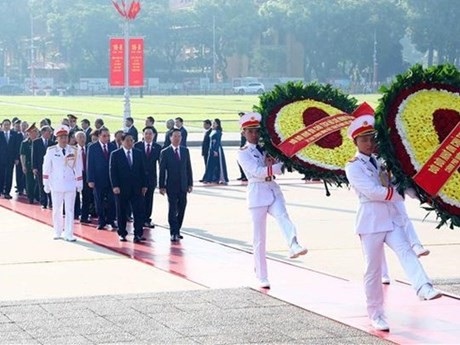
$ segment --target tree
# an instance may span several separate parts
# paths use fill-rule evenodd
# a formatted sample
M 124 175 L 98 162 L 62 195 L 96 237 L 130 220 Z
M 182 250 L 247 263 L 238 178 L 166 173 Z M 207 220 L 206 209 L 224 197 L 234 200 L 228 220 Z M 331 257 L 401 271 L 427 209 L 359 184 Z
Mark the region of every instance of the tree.
M 254 42 L 257 42 L 260 31 L 260 18 L 258 15 L 258 5 L 252 0 L 202 0 L 197 2 L 193 9 L 197 24 L 200 30 L 199 34 L 200 40 L 199 45 L 206 47 L 206 51 L 212 52 L 215 51 L 216 66 L 217 74 L 224 80 L 228 79 L 226 71 L 227 65 L 227 58 L 235 54 L 240 56 L 250 55 Z
M 0 11 L 0 40 L 0 46 L 2 50 L 1 63 L 1 70 L 2 74 L 8 70 L 9 76 L 18 79 L 24 77 L 26 72 L 30 54 L 30 18 L 28 10 L 28 4 L 27 0 L 10 1 L 2 0 L 0 4 L 2 11 Z M 7 65 L 3 64 L 7 61 Z
M 458 24 L 458 19 L 460 15 L 460 8 L 457 0 L 406 0 L 406 4 L 408 9 L 409 27 L 410 34 L 412 41 L 416 46 L 419 51 L 427 52 L 428 56 L 428 65 L 431 66 L 434 62 L 434 55 L 436 51 L 438 56 L 437 63 L 448 62 L 455 63 L 459 66 L 460 45 L 458 38 L 460 34 L 460 27 Z

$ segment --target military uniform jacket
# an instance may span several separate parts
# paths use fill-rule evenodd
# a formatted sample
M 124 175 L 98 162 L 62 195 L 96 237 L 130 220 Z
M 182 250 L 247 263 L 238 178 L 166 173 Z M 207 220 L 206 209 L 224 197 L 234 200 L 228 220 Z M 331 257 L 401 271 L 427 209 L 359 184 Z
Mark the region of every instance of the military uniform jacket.
M 376 169 L 370 161 L 370 157 L 358 152 L 355 157 L 346 164 L 346 176 L 359 198 L 359 204 L 356 222 L 356 234 L 363 234 L 383 232 L 394 230 L 395 226 L 403 226 L 406 221 L 406 216 L 401 213 L 397 203 L 405 200 L 388 181 L 388 176 L 384 173 L 380 163 L 376 158 L 377 165 Z
M 20 146 L 20 155 L 25 157 L 25 161 L 27 170 L 32 170 L 32 141 L 29 137 L 28 139 L 23 140 Z
M 65 156 L 63 150 L 59 145 L 56 145 L 48 148 L 44 158 L 43 169 L 43 182 L 44 186 L 48 186 L 52 191 L 59 192 L 68 192 L 82 189 L 83 178 L 82 175 L 82 160 L 78 158 L 79 153 L 77 148 L 69 145 L 65 146 Z
M 273 180 L 272 176 L 282 174 L 282 163 L 277 163 L 269 167 L 265 164 L 266 152 L 262 153 L 257 149 L 257 145 L 246 143 L 247 144 L 238 151 L 238 162 L 242 168 L 248 180 L 247 197 L 248 207 L 250 208 L 268 206 L 274 202 L 276 198 L 282 198 L 284 200 L 281 190 L 277 183 Z

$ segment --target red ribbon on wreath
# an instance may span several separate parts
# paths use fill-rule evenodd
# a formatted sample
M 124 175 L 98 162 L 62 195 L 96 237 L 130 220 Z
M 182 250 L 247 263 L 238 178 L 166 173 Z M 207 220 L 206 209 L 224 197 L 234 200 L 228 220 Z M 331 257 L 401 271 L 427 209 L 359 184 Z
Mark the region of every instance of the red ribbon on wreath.
M 354 119 L 354 116 L 344 113 L 330 116 L 320 119 L 295 133 L 279 144 L 275 146 L 285 155 L 290 158 L 304 148 L 335 132 L 340 130 L 349 126 Z
M 443 141 L 439 147 L 423 166 L 421 170 L 413 177 L 414 181 L 423 189 L 432 196 L 436 195 L 454 173 L 460 166 L 460 121 Z

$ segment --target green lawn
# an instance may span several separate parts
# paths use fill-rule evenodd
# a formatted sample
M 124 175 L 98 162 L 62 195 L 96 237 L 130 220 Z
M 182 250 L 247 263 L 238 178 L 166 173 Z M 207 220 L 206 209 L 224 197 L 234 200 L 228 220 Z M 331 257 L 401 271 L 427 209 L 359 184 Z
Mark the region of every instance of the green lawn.
M 258 104 L 258 96 L 250 96 L 230 95 L 228 96 L 146 96 L 142 99 L 137 96 L 131 98 L 131 111 L 138 128 L 142 127 L 145 117 L 151 115 L 156 119 L 158 130 L 163 131 L 161 123 L 168 119 L 179 116 L 183 117 L 186 126 L 200 128 L 204 119 L 221 118 L 225 131 L 238 131 L 238 112 L 252 110 L 253 105 Z M 62 117 L 69 113 L 77 115 L 79 119 L 87 118 L 92 122 L 98 117 L 103 117 L 106 124 L 112 131 L 122 127 L 121 121 L 124 103 L 122 96 L 112 97 L 92 96 L 85 97 L 33 96 L 0 96 L 0 118 L 8 118 L 17 117 L 30 123 L 46 117 L 50 118 L 54 124 L 59 122 Z M 360 101 L 366 101 L 375 107 L 378 103 L 379 94 L 354 96 Z

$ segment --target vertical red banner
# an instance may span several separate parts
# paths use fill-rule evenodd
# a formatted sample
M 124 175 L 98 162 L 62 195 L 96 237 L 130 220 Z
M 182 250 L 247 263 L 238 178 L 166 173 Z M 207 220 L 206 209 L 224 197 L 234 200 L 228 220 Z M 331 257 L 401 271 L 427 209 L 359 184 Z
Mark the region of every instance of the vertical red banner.
M 144 42 L 143 38 L 131 38 L 129 45 L 129 86 L 134 87 L 144 87 Z
M 110 76 L 109 78 L 111 87 L 124 87 L 124 38 L 110 38 Z

